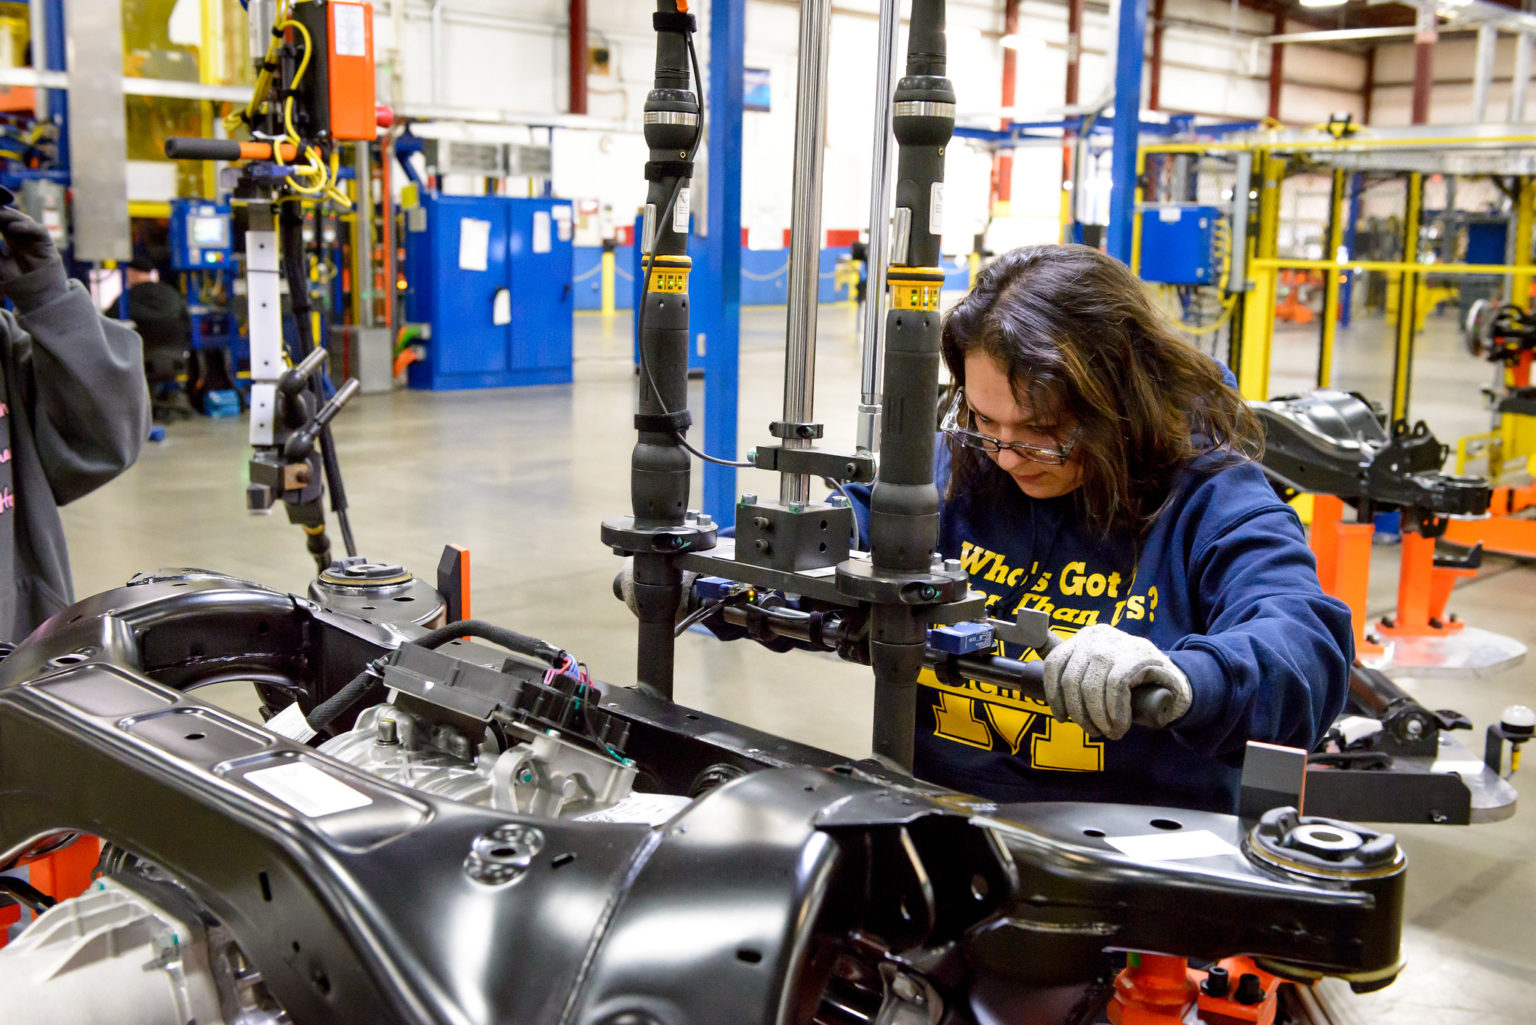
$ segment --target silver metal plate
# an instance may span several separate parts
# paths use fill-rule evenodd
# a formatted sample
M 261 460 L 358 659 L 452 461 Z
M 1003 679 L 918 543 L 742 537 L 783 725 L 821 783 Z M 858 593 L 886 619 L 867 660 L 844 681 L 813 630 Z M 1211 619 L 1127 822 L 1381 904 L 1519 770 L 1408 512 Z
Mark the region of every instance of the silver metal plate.
M 70 66 L 91 71 L 73 76 L 69 91 L 69 140 L 72 154 L 73 256 L 80 261 L 128 260 L 132 247 L 127 209 L 128 198 L 125 109 L 122 75 L 123 34 L 121 4 L 79 2 L 64 4 L 65 29 L 68 37 Z
M 1486 677 L 1523 662 L 1527 651 L 1526 645 L 1510 637 L 1470 626 L 1454 633 L 1428 637 L 1383 638 L 1385 651 L 1379 656 L 1361 658 L 1362 664 L 1390 675 L 1425 677 Z

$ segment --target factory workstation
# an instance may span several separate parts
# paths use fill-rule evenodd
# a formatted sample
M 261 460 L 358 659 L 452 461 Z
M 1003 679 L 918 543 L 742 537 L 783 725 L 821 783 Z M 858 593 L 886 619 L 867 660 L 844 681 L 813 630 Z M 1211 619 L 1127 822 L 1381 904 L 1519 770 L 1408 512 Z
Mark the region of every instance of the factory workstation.
M 12 569 L 0 596 L 0 1024 L 37 1025 L 1526 1025 L 1536 1020 L 1536 816 L 1520 809 L 1521 758 L 1536 725 L 1536 5 L 1509 0 L 0 0 L 0 552 Z

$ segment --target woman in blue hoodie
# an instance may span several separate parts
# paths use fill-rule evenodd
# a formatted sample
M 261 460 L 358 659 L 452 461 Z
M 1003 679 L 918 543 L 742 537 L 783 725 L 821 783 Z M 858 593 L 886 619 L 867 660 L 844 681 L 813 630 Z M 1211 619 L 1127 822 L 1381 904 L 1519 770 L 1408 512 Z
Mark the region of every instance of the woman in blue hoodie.
M 1222 366 L 1181 340 L 1125 266 L 1084 246 L 1040 246 L 1006 253 L 981 273 L 974 289 L 945 319 L 942 354 L 958 388 L 945 418 L 936 469 L 943 502 L 940 550 L 965 565 L 973 588 L 988 594 L 994 618 L 1011 619 L 1022 606 L 1047 612 L 1059 641 L 1044 657 L 1048 705 L 992 685 L 949 686 L 925 672 L 920 689 L 916 771 L 924 779 L 998 800 L 1102 800 L 1235 810 L 1244 744 L 1256 740 L 1310 748 L 1339 712 L 1347 691 L 1352 639 L 1348 607 L 1322 593 L 1301 525 L 1252 461 L 1261 446 L 1260 428 Z M 1153 681 L 1175 693 L 1159 729 L 1131 724 L 1131 689 Z M 1009 657 L 1034 659 L 1041 653 L 1007 649 Z

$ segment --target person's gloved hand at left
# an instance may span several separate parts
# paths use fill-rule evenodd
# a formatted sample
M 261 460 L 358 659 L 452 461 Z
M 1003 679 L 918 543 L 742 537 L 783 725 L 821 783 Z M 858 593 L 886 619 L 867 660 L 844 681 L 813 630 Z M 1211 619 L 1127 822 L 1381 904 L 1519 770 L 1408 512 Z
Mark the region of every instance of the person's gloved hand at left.
M 69 280 L 61 257 L 46 228 L 14 206 L 0 207 L 0 232 L 4 245 L 0 252 L 0 293 L 11 300 L 20 315 L 36 309 L 67 290 Z
M 1161 709 L 1153 726 L 1166 727 L 1184 715 L 1192 703 L 1192 688 L 1182 671 L 1151 642 L 1104 624 L 1091 625 L 1056 645 L 1044 659 L 1044 690 L 1054 718 L 1076 722 L 1091 734 L 1118 740 L 1128 732 L 1133 720 L 1132 691 L 1139 686 L 1155 683 L 1169 691 L 1173 697 Z

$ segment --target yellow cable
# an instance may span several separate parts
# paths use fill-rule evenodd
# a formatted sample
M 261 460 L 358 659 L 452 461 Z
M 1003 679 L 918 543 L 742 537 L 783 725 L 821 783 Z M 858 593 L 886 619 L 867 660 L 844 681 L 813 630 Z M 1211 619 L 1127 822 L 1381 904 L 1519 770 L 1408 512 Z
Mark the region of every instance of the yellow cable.
M 274 64 L 278 49 L 282 44 L 282 36 L 275 31 L 263 60 L 263 68 L 259 75 L 250 100 L 244 109 L 233 112 L 225 117 L 223 122 L 227 131 L 234 131 L 254 116 L 256 107 L 263 101 L 271 85 L 272 71 L 266 66 Z M 291 6 L 285 5 L 278 10 L 277 28 L 287 24 Z
M 1215 246 L 1221 261 L 1221 273 L 1217 285 L 1218 292 L 1225 292 L 1230 278 L 1231 264 L 1231 247 L 1229 229 L 1226 220 L 1218 220 L 1214 228 Z M 1232 296 L 1223 301 L 1223 311 L 1212 324 L 1197 327 L 1188 325 L 1180 318 L 1178 322 L 1179 329 L 1186 333 L 1197 336 L 1211 334 L 1223 327 L 1232 317 L 1236 304 L 1236 297 Z

